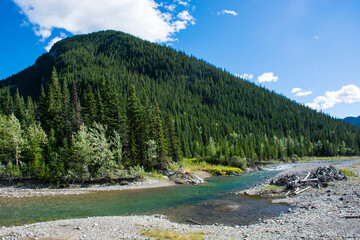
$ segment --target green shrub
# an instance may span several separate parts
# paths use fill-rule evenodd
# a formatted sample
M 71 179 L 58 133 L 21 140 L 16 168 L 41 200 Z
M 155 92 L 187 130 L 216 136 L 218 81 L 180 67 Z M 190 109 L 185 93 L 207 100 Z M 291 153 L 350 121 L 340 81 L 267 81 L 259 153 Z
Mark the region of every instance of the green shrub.
M 244 169 L 246 168 L 246 159 L 244 158 L 242 158 L 238 156 L 234 156 L 230 158 L 230 166 L 239 168 Z
M 357 176 L 353 171 L 346 169 L 339 169 L 339 173 L 340 172 L 347 176 Z
M 144 235 L 150 238 L 151 239 L 164 240 L 162 239 L 175 240 L 200 240 L 204 239 L 203 234 L 205 233 L 201 232 L 198 232 L 182 233 L 177 232 L 173 230 L 142 230 L 140 235 Z
M 131 177 L 138 178 L 142 178 L 146 176 L 146 173 L 143 167 L 137 166 L 133 166 L 135 167 L 130 167 L 128 171 L 128 173 L 130 176 Z
M 13 177 L 20 177 L 21 175 L 21 174 L 20 170 L 18 166 L 14 165 L 10 162 L 9 161 L 6 167 L 6 171 L 5 171 L 8 176 Z
M 164 180 L 163 175 L 159 173 L 156 171 L 152 171 L 150 175 L 150 177 L 160 180 Z

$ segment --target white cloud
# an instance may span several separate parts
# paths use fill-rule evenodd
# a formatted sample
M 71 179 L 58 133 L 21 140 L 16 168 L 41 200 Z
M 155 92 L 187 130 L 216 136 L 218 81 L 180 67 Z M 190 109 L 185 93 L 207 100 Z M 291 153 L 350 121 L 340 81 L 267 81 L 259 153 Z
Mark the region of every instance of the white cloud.
M 253 79 L 253 74 L 243 73 L 245 74 L 239 75 L 235 75 L 243 79 L 249 80 Z
M 48 52 L 49 52 L 52 46 L 57 42 L 63 39 L 63 37 L 55 37 L 50 41 L 49 41 L 48 45 L 45 47 L 43 48 Z
M 341 103 L 345 103 L 349 104 L 353 103 L 360 102 L 360 88 L 354 85 L 346 85 L 348 86 L 343 86 L 340 90 L 336 91 L 327 91 L 324 96 L 320 96 L 315 98 L 312 103 L 310 103 L 304 104 L 309 107 L 317 110 L 330 108 L 337 104 Z
M 188 6 L 190 4 L 186 1 L 180 0 L 174 0 L 177 2 L 181 5 L 186 6 Z
M 218 15 L 227 14 L 234 15 L 232 16 L 237 16 L 238 14 L 238 13 L 232 10 L 223 10 L 220 12 L 218 12 Z
M 165 6 L 166 9 L 172 12 L 173 11 L 176 9 L 176 5 L 174 4 L 170 4 L 172 5 Z
M 317 40 L 320 38 L 317 36 L 313 37 Z
M 192 24 L 195 24 L 195 20 L 193 16 L 191 16 L 189 12 L 186 10 L 181 12 L 176 16 L 180 19 L 186 22 L 186 23 L 189 22 Z
M 268 82 L 276 82 L 278 81 L 278 77 L 273 75 L 275 74 L 272 72 L 267 72 L 269 73 L 264 73 L 260 76 L 258 77 L 258 81 L 259 83 Z
M 300 97 L 310 95 L 312 94 L 312 91 L 307 91 L 300 88 L 293 88 L 291 92 L 296 96 Z
M 154 0 L 104 0 L 100 1 L 96 0 L 63 0 L 59 1 L 47 0 L 13 0 L 19 7 L 22 13 L 27 16 L 27 21 L 35 27 L 33 29 L 35 34 L 45 40 L 51 36 L 54 29 L 65 30 L 73 34 L 81 34 L 110 29 L 126 32 L 150 41 L 157 42 L 165 42 L 174 40 L 174 34 L 180 30 L 185 28 L 189 23 L 194 24 L 194 20 L 187 10 L 187 14 L 172 15 L 167 12 L 165 7 L 162 7 L 163 11 L 160 11 L 161 4 L 157 4 Z M 189 5 L 189 1 L 177 1 L 176 4 Z M 181 21 L 181 27 L 179 27 L 179 21 Z M 183 16 L 183 19 L 178 18 Z

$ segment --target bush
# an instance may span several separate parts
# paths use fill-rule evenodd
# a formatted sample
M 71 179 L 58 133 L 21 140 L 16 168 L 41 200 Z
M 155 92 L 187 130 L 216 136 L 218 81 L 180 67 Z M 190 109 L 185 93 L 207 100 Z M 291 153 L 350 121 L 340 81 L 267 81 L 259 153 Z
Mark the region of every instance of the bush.
M 339 169 L 339 173 L 340 172 L 347 176 L 357 176 L 353 171 L 346 169 Z
M 21 173 L 19 167 L 15 165 L 15 166 L 10 162 L 9 162 L 6 167 L 6 171 L 5 171 L 8 176 L 13 177 L 20 177 L 21 175 Z
M 135 167 L 130 167 L 128 171 L 128 172 L 130 176 L 131 177 L 138 178 L 142 178 L 146 176 L 146 172 L 145 172 L 143 167 L 137 166 L 133 166 Z
M 243 169 L 247 168 L 246 167 L 246 162 L 245 158 L 242 158 L 238 156 L 234 156 L 230 158 L 230 160 L 229 165 L 235 167 Z

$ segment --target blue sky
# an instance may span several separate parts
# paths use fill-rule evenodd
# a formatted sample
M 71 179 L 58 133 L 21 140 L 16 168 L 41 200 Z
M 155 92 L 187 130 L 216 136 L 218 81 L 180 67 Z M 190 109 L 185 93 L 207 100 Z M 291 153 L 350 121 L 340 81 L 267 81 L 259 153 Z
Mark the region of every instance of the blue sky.
M 295 101 L 339 118 L 360 115 L 360 1 L 356 0 L 192 0 L 66 0 L 59 1 L 38 0 L 1 0 L 0 5 L 1 36 L 0 41 L 0 79 L 10 76 L 33 64 L 37 58 L 48 50 L 55 41 L 77 34 L 109 29 L 124 31 L 150 41 L 169 45 L 226 70 L 285 96 Z

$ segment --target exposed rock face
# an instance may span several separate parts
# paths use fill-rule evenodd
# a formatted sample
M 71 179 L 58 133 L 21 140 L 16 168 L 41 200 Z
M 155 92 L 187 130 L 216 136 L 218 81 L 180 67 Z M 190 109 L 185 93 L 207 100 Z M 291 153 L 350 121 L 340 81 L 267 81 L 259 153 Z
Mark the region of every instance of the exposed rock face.
M 173 181 L 178 184 L 199 184 L 204 183 L 204 180 L 199 177 L 196 175 L 190 172 L 182 172 L 178 171 L 174 172 L 168 172 L 164 174 L 166 175 Z

